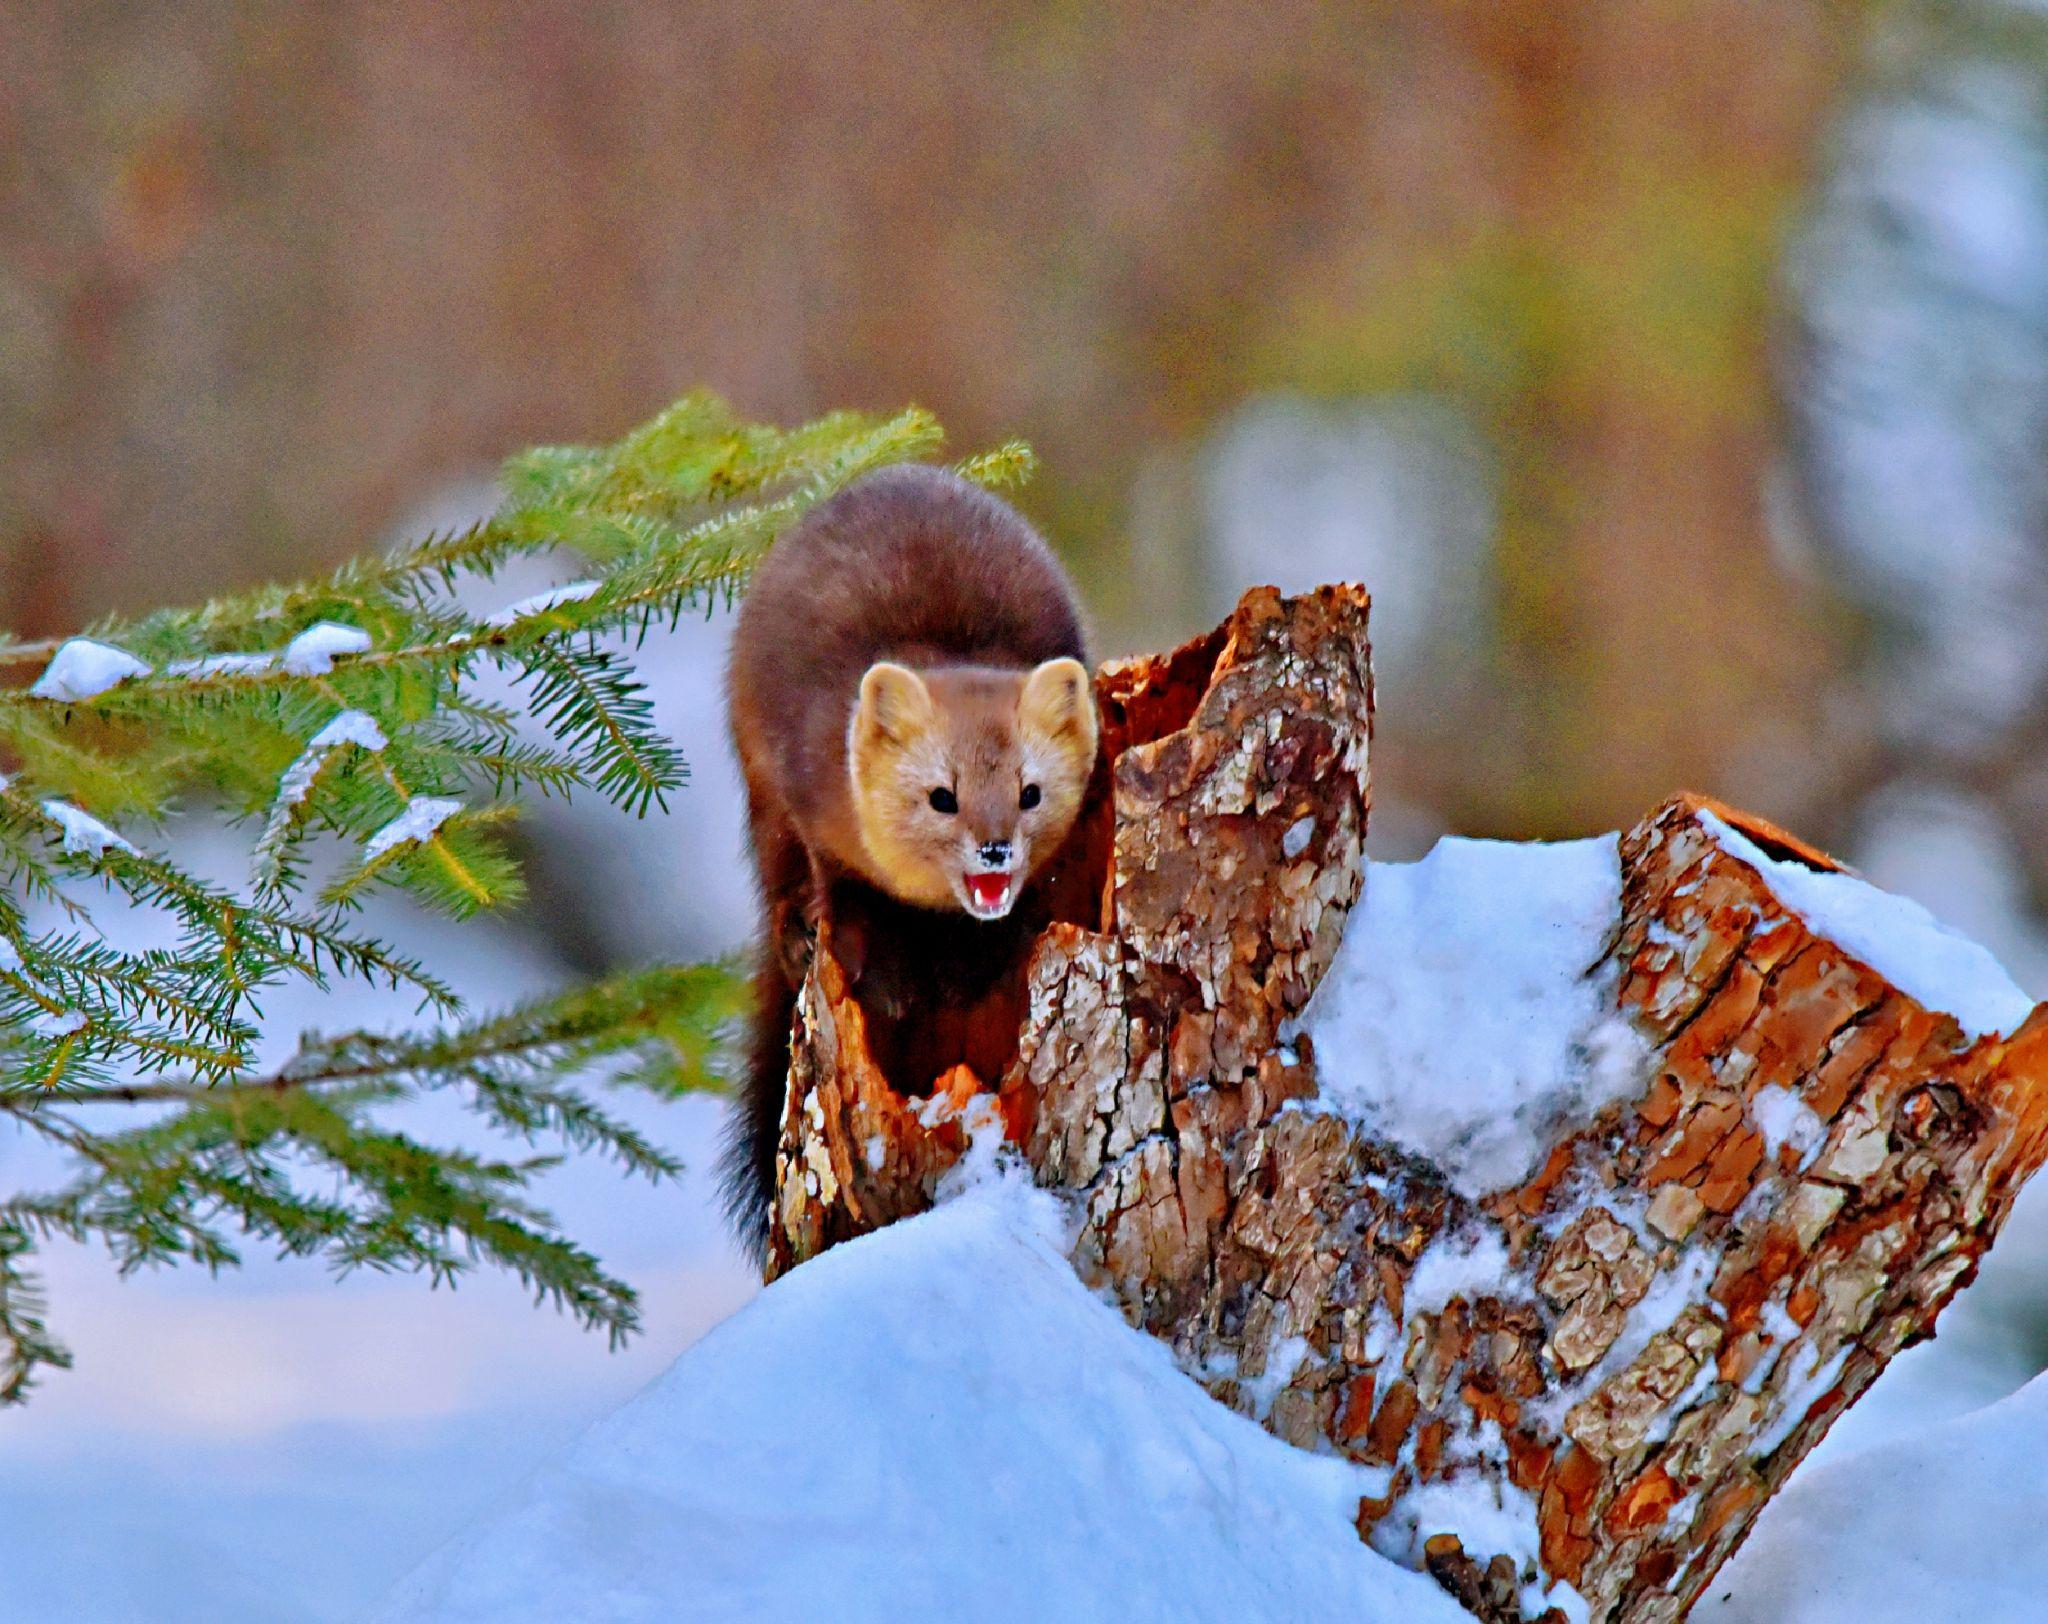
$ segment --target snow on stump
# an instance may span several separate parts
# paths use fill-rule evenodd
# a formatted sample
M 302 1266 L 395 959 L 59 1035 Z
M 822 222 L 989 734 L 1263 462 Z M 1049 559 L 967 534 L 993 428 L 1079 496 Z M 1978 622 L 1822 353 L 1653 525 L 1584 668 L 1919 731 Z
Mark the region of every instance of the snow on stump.
M 1105 667 L 1097 681 L 1114 786 L 1083 818 L 1107 868 L 1097 926 L 1056 924 L 1038 944 L 1015 1061 L 1000 1079 L 957 1070 L 905 1099 L 867 1055 L 859 1000 L 822 937 L 799 1010 L 769 1258 L 776 1275 L 840 1240 L 920 1210 L 975 1136 L 999 1134 L 1077 1213 L 1072 1262 L 1216 1396 L 1290 1441 L 1377 1469 L 1357 1525 L 1374 1548 L 1433 1575 L 1479 1617 L 1665 1620 L 1682 1616 L 1807 1449 L 1966 1281 L 2048 1146 L 2048 1022 L 1982 952 L 1780 831 L 1695 797 L 1673 800 L 1619 837 L 1549 846 L 1449 841 L 1415 865 L 1365 865 L 1371 695 L 1366 594 L 1335 586 L 1296 599 L 1254 590 L 1219 631 L 1172 654 Z

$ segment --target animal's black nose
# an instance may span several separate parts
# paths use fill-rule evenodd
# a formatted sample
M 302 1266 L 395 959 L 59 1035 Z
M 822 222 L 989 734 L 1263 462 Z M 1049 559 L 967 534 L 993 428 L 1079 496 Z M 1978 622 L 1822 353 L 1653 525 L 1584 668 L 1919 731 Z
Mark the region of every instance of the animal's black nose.
M 1010 860 L 1012 849 L 1010 842 L 998 840 L 982 843 L 978 849 L 978 855 L 983 862 L 992 868 L 1006 867 Z

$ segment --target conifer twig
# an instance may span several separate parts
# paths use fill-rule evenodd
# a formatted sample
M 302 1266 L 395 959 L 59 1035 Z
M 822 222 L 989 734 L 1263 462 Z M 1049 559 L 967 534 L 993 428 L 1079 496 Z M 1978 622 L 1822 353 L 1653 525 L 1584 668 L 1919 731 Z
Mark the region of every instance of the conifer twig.
M 756 561 L 809 507 L 870 467 L 934 455 L 941 436 L 927 413 L 837 413 L 789 431 L 743 421 L 712 395 L 695 394 L 608 446 L 539 448 L 506 464 L 501 508 L 483 522 L 349 562 L 327 576 L 96 625 L 79 638 L 0 642 L 0 810 L 0 1115 L 69 1155 L 75 1175 L 56 1191 L 0 1193 L 0 1405 L 68 1357 L 46 1327 L 32 1264 L 41 1237 L 98 1241 L 124 1269 L 176 1261 L 231 1268 L 244 1238 L 348 1268 L 413 1269 L 439 1283 L 481 1264 L 507 1269 L 583 1323 L 619 1339 L 638 1325 L 634 1294 L 530 1201 L 531 1183 L 565 1155 L 598 1153 L 649 1179 L 678 1173 L 672 1156 L 599 1102 L 603 1090 L 669 1094 L 716 1085 L 715 1052 L 740 993 L 732 966 L 666 967 L 613 977 L 483 1019 L 458 1020 L 454 994 L 428 965 L 342 919 L 374 887 L 393 886 L 460 917 L 519 897 L 521 872 L 502 836 L 523 791 L 593 790 L 637 815 L 664 805 L 688 775 L 625 651 L 655 627 L 733 601 Z M 435 1022 L 419 1033 L 309 1037 L 282 1068 L 255 1065 L 261 998 L 269 987 L 354 981 L 409 988 Z M 258 826 L 246 887 L 206 878 L 139 827 L 196 798 Z M 385 1124 L 383 1109 L 431 1091 L 458 1097 L 485 1135 L 538 1149 L 511 1158 L 421 1141 Z M 574 560 L 575 581 L 492 613 L 474 608 L 506 565 L 543 556 Z M 141 949 L 93 927 L 106 895 L 169 923 L 169 944 Z M 961 465 L 968 477 L 1011 483 L 1030 466 L 1013 444 Z M 355 854 L 322 888 L 307 879 L 319 839 Z M 502 672 L 519 685 L 523 707 L 482 696 L 479 680 Z

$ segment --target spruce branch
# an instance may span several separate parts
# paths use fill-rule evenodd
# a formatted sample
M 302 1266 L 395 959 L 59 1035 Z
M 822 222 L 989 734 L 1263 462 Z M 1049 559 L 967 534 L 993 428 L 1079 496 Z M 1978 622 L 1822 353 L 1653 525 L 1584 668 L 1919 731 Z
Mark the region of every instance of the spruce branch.
M 20 1402 L 27 1394 L 40 1367 L 68 1368 L 72 1362 L 69 1352 L 52 1337 L 45 1322 L 46 1304 L 37 1279 L 22 1261 L 33 1252 L 33 1238 L 26 1227 L 10 1220 L 0 1220 L 0 1406 Z
M 609 978 L 487 1018 L 461 1019 L 453 992 L 430 968 L 350 918 L 373 889 L 390 884 L 458 918 L 518 899 L 523 877 L 502 835 L 523 794 L 594 792 L 638 815 L 665 806 L 688 779 L 683 754 L 659 732 L 630 652 L 654 630 L 732 603 L 760 558 L 811 506 L 870 468 L 937 455 L 942 435 L 928 413 L 835 413 L 791 430 L 751 423 L 699 392 L 609 445 L 540 447 L 505 464 L 500 508 L 481 522 L 349 561 L 327 575 L 97 624 L 75 639 L 0 642 L 0 1117 L 62 1150 L 75 1172 L 59 1189 L 0 1194 L 0 1405 L 68 1357 L 47 1329 L 32 1266 L 36 1242 L 57 1235 L 100 1243 L 123 1270 L 173 1261 L 232 1268 L 249 1240 L 347 1268 L 408 1269 L 447 1282 L 476 1267 L 497 1267 L 614 1341 L 638 1325 L 634 1295 L 534 1202 L 534 1181 L 566 1155 L 597 1155 L 650 1180 L 676 1176 L 676 1159 L 604 1099 L 624 1089 L 662 1097 L 718 1085 L 717 1056 L 743 987 L 732 966 L 665 967 Z M 416 993 L 431 1024 L 417 1033 L 307 1037 L 287 1065 L 263 1072 L 253 1062 L 266 992 L 287 985 L 379 984 Z M 194 801 L 251 827 L 246 888 L 201 877 L 162 834 L 168 814 Z M 485 1137 L 518 1147 L 509 1156 L 425 1141 L 393 1128 L 383 1113 L 429 1092 L 458 1098 Z M 515 560 L 572 559 L 580 571 L 564 585 L 486 612 L 490 583 Z M 95 923 L 109 896 L 168 925 L 168 945 L 140 947 Z M 1011 444 L 955 464 L 968 478 L 1008 485 L 1029 472 L 1029 451 Z M 511 678 L 513 704 L 486 689 Z

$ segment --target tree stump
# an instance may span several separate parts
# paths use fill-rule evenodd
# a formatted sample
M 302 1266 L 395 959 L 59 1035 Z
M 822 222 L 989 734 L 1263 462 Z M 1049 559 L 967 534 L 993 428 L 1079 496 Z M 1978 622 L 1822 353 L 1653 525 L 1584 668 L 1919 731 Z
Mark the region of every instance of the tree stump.
M 1975 1040 L 1807 926 L 1701 821 L 1708 802 L 1673 799 L 1622 837 L 1622 923 L 1608 946 L 1618 1005 L 1651 1054 L 1640 1091 L 1559 1140 L 1528 1184 L 1468 1200 L 1436 1169 L 1319 1108 L 1316 1055 L 1290 1030 L 1333 957 L 1362 881 L 1372 697 L 1365 593 L 1335 586 L 1296 599 L 1254 590 L 1219 631 L 1172 654 L 1103 668 L 1097 686 L 1114 773 L 1082 833 L 1107 859 L 1098 920 L 1052 927 L 1037 946 L 1015 1062 L 996 1080 L 955 1068 L 922 1099 L 897 1094 L 866 1054 L 862 1013 L 822 933 L 798 1013 L 770 1252 L 771 1276 L 843 1239 L 923 1208 L 976 1130 L 1001 1131 L 1041 1184 L 1068 1194 L 1080 1218 L 1073 1262 L 1213 1392 L 1290 1441 L 1378 1467 L 1385 1490 L 1360 1504 L 1360 1535 L 1422 1564 L 1482 1619 L 1558 1616 L 1567 1584 L 1595 1618 L 1653 1622 L 1683 1615 L 1811 1444 L 1971 1276 L 2022 1183 L 2048 1154 L 2048 1005 L 2009 1038 Z M 1426 1255 L 1476 1236 L 1501 1258 L 1497 1277 L 1438 1300 L 1409 1290 Z M 1521 1550 L 1470 1549 L 1434 1515 L 1475 1495 L 1529 1530 Z M 1773 1152 L 1751 1105 L 1765 1088 L 1786 1089 L 1813 1116 L 1813 1133 Z M 1834 866 L 1779 830 L 1716 808 L 1773 857 Z

